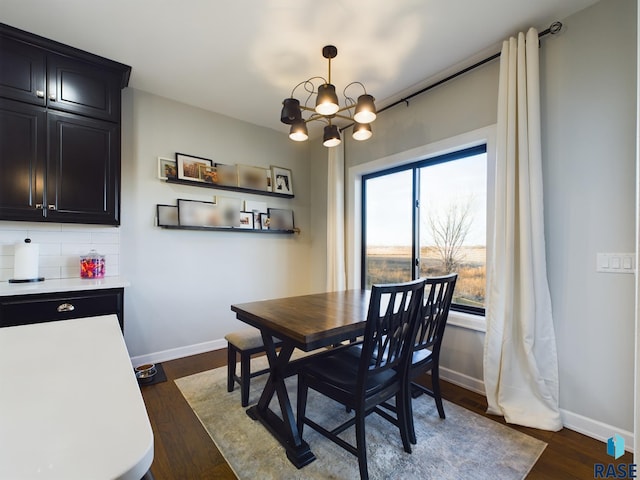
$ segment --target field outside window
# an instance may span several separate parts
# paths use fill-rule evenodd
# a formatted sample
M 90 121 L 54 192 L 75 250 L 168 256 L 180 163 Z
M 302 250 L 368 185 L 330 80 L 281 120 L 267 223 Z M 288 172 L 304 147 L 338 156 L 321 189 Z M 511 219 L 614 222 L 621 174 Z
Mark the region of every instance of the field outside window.
M 405 281 L 415 278 L 457 272 L 459 276 L 454 297 L 454 309 L 484 315 L 486 275 L 487 158 L 485 145 L 447 155 L 417 162 L 399 169 L 367 175 L 363 179 L 363 287 L 368 288 L 375 283 L 389 283 Z

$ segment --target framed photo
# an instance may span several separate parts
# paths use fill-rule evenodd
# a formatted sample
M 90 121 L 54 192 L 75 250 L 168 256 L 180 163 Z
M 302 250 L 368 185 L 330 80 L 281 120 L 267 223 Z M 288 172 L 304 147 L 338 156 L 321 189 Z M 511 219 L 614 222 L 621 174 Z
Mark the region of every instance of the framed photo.
M 272 190 L 272 173 L 270 168 L 266 168 L 268 169 L 265 169 L 265 173 L 267 186 L 266 191 L 271 192 Z
M 292 174 L 291 170 L 280 167 L 273 166 L 271 167 L 272 173 L 272 191 L 283 194 L 293 195 Z
M 239 221 L 239 225 L 241 229 L 254 229 L 254 217 L 253 212 L 249 212 L 242 211 L 240 214 Z
M 259 167 L 241 165 L 237 165 L 238 187 L 262 191 L 267 191 L 268 184 L 267 179 L 267 169 Z
M 292 230 L 294 227 L 293 215 L 293 211 L 288 209 L 268 208 L 269 224 L 269 230 Z
M 204 227 L 218 227 L 223 225 L 221 210 L 216 203 L 210 202 L 192 200 L 178 199 L 178 213 L 179 225 L 183 226 Z
M 217 199 L 217 203 L 220 209 L 221 223 L 219 226 L 232 227 L 240 227 L 240 213 L 242 209 L 242 202 L 240 199 L 232 197 L 219 197 Z
M 263 230 L 268 230 L 269 228 L 270 221 L 268 213 L 260 213 L 260 228 Z
M 244 205 L 244 211 L 248 212 L 252 212 L 254 217 L 254 229 L 262 229 L 261 218 L 261 214 L 267 212 L 267 202 L 253 201 L 245 200 Z
M 206 183 L 215 184 L 220 184 L 219 176 L 217 171 L 217 167 L 213 166 L 202 165 L 198 165 L 199 179 Z
M 236 165 L 215 164 L 217 171 L 219 181 L 219 185 L 230 186 L 238 186 L 238 175 Z
M 202 157 L 197 157 L 180 153 L 176 153 L 177 173 L 177 178 L 180 179 L 201 182 L 205 182 L 200 177 L 200 166 L 213 166 L 213 161 Z
M 175 226 L 179 225 L 178 210 L 178 206 L 166 205 L 157 204 L 157 222 L 158 226 Z
M 167 180 L 167 178 L 177 178 L 177 171 L 176 160 L 168 158 L 162 157 L 158 157 L 158 178 L 163 180 Z

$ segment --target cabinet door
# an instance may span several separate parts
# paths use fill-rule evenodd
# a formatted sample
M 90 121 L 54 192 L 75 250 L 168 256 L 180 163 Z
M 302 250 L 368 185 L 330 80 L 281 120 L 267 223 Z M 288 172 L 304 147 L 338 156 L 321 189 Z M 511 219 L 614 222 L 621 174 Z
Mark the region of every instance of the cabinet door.
M 120 127 L 112 123 L 49 110 L 48 115 L 49 147 L 49 155 L 47 171 L 46 206 L 46 215 L 48 220 L 66 223 L 79 223 L 119 225 L 120 211 Z
M 47 58 L 48 84 L 48 107 L 115 122 L 120 122 L 120 110 L 121 96 L 119 75 L 107 69 L 85 62 L 54 54 L 50 54 Z
M 43 50 L 25 43 L 0 36 L 0 97 L 8 98 L 44 106 L 46 102 L 45 95 L 45 55 Z
M 0 99 L 0 220 L 15 220 L 44 221 L 42 206 L 43 202 L 43 188 L 46 147 L 46 115 L 43 107 Z

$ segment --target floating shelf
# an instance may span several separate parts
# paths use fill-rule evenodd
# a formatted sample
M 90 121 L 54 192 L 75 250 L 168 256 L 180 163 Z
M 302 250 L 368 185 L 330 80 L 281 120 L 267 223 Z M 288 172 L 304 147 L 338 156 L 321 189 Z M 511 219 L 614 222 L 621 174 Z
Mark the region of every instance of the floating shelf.
M 299 233 L 299 229 L 285 230 L 264 230 L 233 227 L 217 227 L 195 226 L 167 225 L 161 225 L 160 227 L 165 229 L 180 230 L 189 230 L 212 231 L 241 232 L 267 234 L 288 234 Z
M 294 194 L 284 194 L 273 192 L 245 188 L 241 187 L 220 185 L 203 182 L 198 182 L 174 178 L 167 178 L 166 183 L 178 184 L 212 189 L 225 190 L 268 196 L 284 198 L 294 198 Z

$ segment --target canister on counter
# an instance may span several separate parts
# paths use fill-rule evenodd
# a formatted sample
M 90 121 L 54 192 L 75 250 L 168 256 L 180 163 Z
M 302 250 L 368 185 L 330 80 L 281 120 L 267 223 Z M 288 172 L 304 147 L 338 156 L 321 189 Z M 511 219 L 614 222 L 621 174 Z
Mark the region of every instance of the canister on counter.
M 105 257 L 97 252 L 98 251 L 91 249 L 89 253 L 80 257 L 80 272 L 81 278 L 88 278 L 93 279 L 100 278 L 104 278 L 105 272 Z

